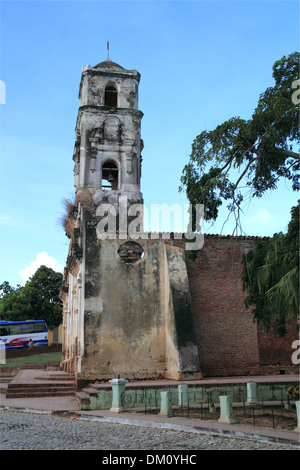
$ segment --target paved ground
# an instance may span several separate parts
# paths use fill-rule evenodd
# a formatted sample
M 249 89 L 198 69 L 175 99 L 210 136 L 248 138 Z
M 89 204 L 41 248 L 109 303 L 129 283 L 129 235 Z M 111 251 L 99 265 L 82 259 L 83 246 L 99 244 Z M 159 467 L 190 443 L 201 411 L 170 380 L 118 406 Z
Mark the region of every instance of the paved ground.
M 200 450 L 299 450 L 299 433 L 294 431 L 287 431 L 234 424 L 223 424 L 213 421 L 179 418 L 129 413 L 121 413 L 117 414 L 104 410 L 80 411 L 78 402 L 73 396 L 67 397 L 53 397 L 14 399 L 6 399 L 5 394 L 0 394 L 0 415 L 1 449 L 40 449 L 51 450 L 55 449 L 66 450 L 84 449 L 89 450 L 124 450 L 163 451 L 174 450 L 190 452 Z M 278 380 L 277 376 L 266 378 L 270 382 Z M 288 381 L 288 377 L 284 377 L 284 381 Z
M 195 429 L 185 430 L 182 426 L 179 430 L 149 426 L 134 426 L 120 422 L 119 424 L 103 420 L 70 418 L 54 415 L 1 409 L 0 414 L 1 440 L 1 450 L 107 450 L 112 451 L 112 455 L 120 455 L 114 451 L 121 450 L 132 451 L 130 455 L 135 456 L 135 451 L 143 451 L 152 455 L 151 451 L 176 451 L 182 456 L 186 452 L 205 450 L 296 450 L 295 446 L 279 444 L 255 440 L 233 438 L 214 435 L 208 432 L 201 433 Z

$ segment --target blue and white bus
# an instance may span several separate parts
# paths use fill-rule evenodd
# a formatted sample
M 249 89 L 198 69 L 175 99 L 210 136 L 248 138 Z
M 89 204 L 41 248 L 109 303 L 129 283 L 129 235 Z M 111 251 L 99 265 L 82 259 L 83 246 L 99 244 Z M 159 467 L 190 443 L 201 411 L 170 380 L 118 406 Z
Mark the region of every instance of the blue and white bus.
M 36 320 L 16 321 L 14 322 L 10 321 L 0 320 L 0 341 L 5 344 L 5 349 L 20 348 L 27 347 L 29 343 L 34 346 L 48 346 L 48 331 L 46 322 L 43 320 Z

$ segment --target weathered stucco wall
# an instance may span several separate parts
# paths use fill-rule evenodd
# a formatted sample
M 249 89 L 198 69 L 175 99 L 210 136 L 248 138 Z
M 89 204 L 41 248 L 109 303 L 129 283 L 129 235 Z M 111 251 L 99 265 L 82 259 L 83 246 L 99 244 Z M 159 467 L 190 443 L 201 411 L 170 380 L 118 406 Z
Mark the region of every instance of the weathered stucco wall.
M 165 281 L 167 285 L 166 293 L 169 301 L 169 307 L 164 310 L 167 312 L 167 332 L 166 355 L 168 362 L 168 378 L 178 378 L 178 370 L 185 370 L 185 377 L 193 378 L 195 375 L 199 375 L 198 350 L 196 342 L 195 331 L 187 270 L 185 255 L 184 249 L 175 246 L 163 244 L 166 259 L 165 263 L 166 267 Z M 175 365 L 170 362 L 176 359 L 180 362 Z
M 91 222 L 86 226 L 85 253 L 85 295 L 84 318 L 84 349 L 79 376 L 89 380 L 115 377 L 119 374 L 123 377 L 136 379 L 162 377 L 176 378 L 192 376 L 200 377 L 197 349 L 193 332 L 194 332 L 184 249 L 167 245 L 164 240 L 138 240 L 144 251 L 144 257 L 132 263 L 124 261 L 119 254 L 120 248 L 127 240 L 98 240 L 95 226 Z
M 85 302 L 84 323 L 85 350 L 82 365 L 82 374 L 90 377 L 116 377 L 119 373 L 123 377 L 125 373 L 138 378 L 151 376 L 151 371 L 156 370 L 158 376 L 163 370 L 162 364 L 165 360 L 164 340 L 165 326 L 161 314 L 160 281 L 160 269 L 156 261 L 159 257 L 158 247 L 151 247 L 145 259 L 140 260 L 133 264 L 123 263 L 117 252 L 119 247 L 117 241 L 107 240 L 97 240 L 94 244 L 90 245 L 87 251 L 86 294 Z

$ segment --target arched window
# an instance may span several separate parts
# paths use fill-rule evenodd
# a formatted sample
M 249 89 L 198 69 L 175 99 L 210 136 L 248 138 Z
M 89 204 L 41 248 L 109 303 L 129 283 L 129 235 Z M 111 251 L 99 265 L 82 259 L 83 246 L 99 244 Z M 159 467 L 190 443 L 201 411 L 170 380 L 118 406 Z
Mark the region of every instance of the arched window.
M 103 190 L 118 190 L 118 169 L 116 165 L 112 162 L 105 162 L 102 166 L 102 184 L 101 186 Z
M 118 95 L 117 89 L 112 85 L 107 85 L 105 89 L 105 96 L 104 105 L 106 106 L 113 107 L 117 107 L 117 103 Z

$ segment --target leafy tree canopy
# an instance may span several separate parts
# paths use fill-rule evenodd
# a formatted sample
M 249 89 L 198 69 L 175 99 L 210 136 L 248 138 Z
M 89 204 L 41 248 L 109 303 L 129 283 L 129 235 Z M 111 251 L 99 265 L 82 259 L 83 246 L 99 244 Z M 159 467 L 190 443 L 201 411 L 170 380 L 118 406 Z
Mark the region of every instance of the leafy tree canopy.
M 253 307 L 254 318 L 261 322 L 268 329 L 275 320 L 275 328 L 280 336 L 284 336 L 286 332 L 286 320 L 289 318 L 297 319 L 299 314 L 299 202 L 297 206 L 293 207 L 291 211 L 291 220 L 286 234 L 280 233 L 276 234 L 268 240 L 260 241 L 256 243 L 255 249 L 243 255 L 243 288 L 248 292 L 245 301 L 247 307 Z
M 11 286 L 10 285 L 8 281 L 4 281 L 0 286 L 0 300 L 5 294 L 9 294 L 15 291 L 17 291 L 21 289 L 21 286 L 19 285 L 15 288 Z
M 1 319 L 16 321 L 31 319 L 44 319 L 51 330 L 62 322 L 62 303 L 59 298 L 59 295 L 62 283 L 62 275 L 45 266 L 41 266 L 25 285 L 24 287 L 18 286 L 14 290 L 6 280 L 0 287 L 1 296 L 0 301 L 0 311 Z
M 299 154 L 294 151 L 300 140 L 299 135 L 299 105 L 292 100 L 293 91 L 293 84 L 299 77 L 300 54 L 296 52 L 275 62 L 273 69 L 274 86 L 269 88 L 260 95 L 258 103 L 251 119 L 246 120 L 239 117 L 234 117 L 220 125 L 215 130 L 202 132 L 194 140 L 189 162 L 183 169 L 180 191 L 186 190 L 187 196 L 191 204 L 203 204 L 205 219 L 214 221 L 217 217 L 219 209 L 224 201 L 228 201 L 228 207 L 230 211 L 240 210 L 241 204 L 245 197 L 246 189 L 250 190 L 251 196 L 261 197 L 269 189 L 276 189 L 278 181 L 283 178 L 291 182 L 293 190 L 299 190 Z
M 284 57 L 273 64 L 273 73 L 274 85 L 268 88 L 260 95 L 257 106 L 250 119 L 246 120 L 239 117 L 233 117 L 211 131 L 203 131 L 194 140 L 189 161 L 183 170 L 180 191 L 185 190 L 188 198 L 193 207 L 197 204 L 204 204 L 204 216 L 206 220 L 213 221 L 217 219 L 220 208 L 225 201 L 230 213 L 234 213 L 238 225 L 241 207 L 246 198 L 263 196 L 267 190 L 275 190 L 280 179 L 289 181 L 293 190 L 297 191 L 300 187 L 299 178 L 299 100 L 295 98 L 295 88 L 299 83 L 300 53 L 296 52 Z M 279 233 L 270 239 L 257 242 L 255 249 L 244 257 L 243 285 L 247 293 L 246 306 L 253 306 L 254 318 L 261 321 L 268 329 L 275 317 L 279 334 L 284 335 L 286 327 L 286 318 L 290 316 L 297 317 L 299 310 L 299 206 L 292 209 L 292 219 L 289 225 L 287 234 Z

